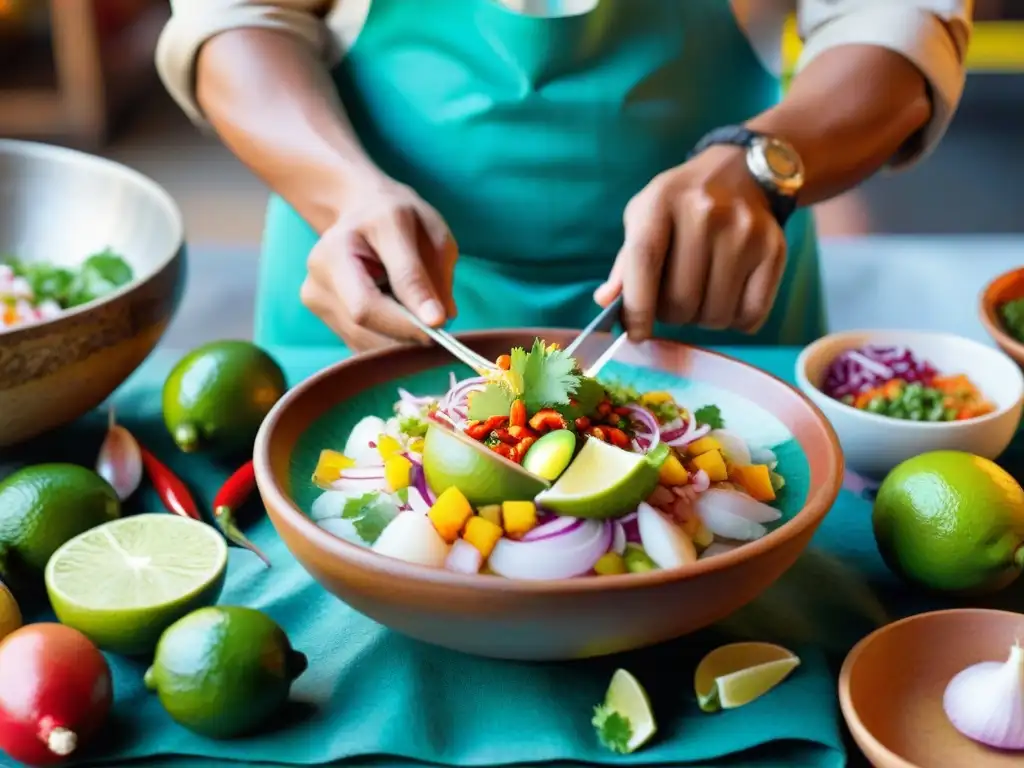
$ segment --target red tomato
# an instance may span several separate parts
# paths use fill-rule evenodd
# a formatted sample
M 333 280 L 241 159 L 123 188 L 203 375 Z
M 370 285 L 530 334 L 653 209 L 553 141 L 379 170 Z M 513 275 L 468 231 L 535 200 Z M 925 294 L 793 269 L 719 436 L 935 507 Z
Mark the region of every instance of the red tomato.
M 82 747 L 85 741 L 96 732 L 106 719 L 112 703 L 112 680 L 107 662 L 97 648 L 80 632 L 60 624 L 43 623 L 25 626 L 6 637 L 0 644 L 0 749 L 15 759 L 32 766 L 52 765 L 65 759 Z

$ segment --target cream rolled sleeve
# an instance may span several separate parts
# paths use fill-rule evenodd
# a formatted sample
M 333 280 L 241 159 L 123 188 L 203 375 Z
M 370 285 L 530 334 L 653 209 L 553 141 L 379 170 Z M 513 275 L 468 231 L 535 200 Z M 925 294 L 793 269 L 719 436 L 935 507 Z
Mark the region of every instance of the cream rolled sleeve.
M 322 18 L 325 3 L 320 0 L 171 0 L 172 15 L 161 34 L 156 51 L 156 65 L 162 81 L 174 99 L 194 122 L 201 125 L 204 119 L 195 94 L 195 63 L 201 47 L 209 40 L 219 34 L 233 29 L 254 28 L 276 30 L 288 33 L 307 44 L 322 57 L 329 58 L 335 54 L 332 37 Z
M 971 12 L 973 0 L 800 0 L 797 4 L 799 30 L 805 44 L 797 66 L 798 71 L 823 52 L 835 47 L 850 44 L 876 45 L 898 52 L 917 66 L 927 80 L 933 107 L 932 116 L 928 126 L 893 158 L 889 168 L 906 167 L 927 154 L 937 145 L 952 119 L 963 91 L 966 75 L 964 60 L 972 29 Z

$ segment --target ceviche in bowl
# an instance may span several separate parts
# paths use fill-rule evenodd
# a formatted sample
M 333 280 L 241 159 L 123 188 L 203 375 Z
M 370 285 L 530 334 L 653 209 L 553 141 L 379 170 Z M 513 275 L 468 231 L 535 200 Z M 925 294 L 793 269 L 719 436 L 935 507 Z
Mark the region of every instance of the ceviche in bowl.
M 323 530 L 388 557 L 463 573 L 533 580 L 595 577 L 681 567 L 763 537 L 783 516 L 774 503 L 785 487 L 785 469 L 769 446 L 753 444 L 740 431 L 729 429 L 720 406 L 712 402 L 689 402 L 667 390 L 646 391 L 611 380 L 590 379 L 582 375 L 574 360 L 556 345 L 536 339 L 530 348 L 518 347 L 497 358 L 498 374 L 460 380 L 452 373 L 445 393 L 424 394 L 397 387 L 393 416 L 361 418 L 342 446 L 323 447 L 311 479 L 323 491 L 312 503 L 309 514 Z
M 870 477 L 880 477 L 907 458 L 933 450 L 963 450 L 994 460 L 1007 447 L 1019 423 L 1024 383 L 1019 367 L 1000 350 L 952 334 L 910 331 L 853 331 L 829 335 L 808 346 L 798 358 L 796 376 L 799 386 L 818 405 L 836 428 L 849 468 Z
M 821 414 L 791 386 L 740 361 L 696 348 L 661 341 L 623 347 L 597 381 L 585 379 L 560 347 L 572 338 L 566 331 L 491 331 L 462 335 L 463 341 L 502 366 L 502 373 L 484 379 L 454 368 L 443 351 L 433 348 L 404 348 L 357 356 L 320 372 L 288 391 L 265 421 L 256 442 L 254 463 L 259 489 L 273 523 L 289 549 L 312 576 L 351 607 L 400 633 L 458 650 L 501 658 L 562 659 L 606 654 L 655 643 L 707 626 L 755 598 L 793 564 L 839 492 L 842 458 L 833 433 Z

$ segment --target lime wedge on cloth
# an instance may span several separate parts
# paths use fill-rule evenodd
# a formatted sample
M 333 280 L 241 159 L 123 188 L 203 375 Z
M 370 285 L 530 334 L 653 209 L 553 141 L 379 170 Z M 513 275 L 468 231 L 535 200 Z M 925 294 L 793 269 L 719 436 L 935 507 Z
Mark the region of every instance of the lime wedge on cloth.
M 713 650 L 702 659 L 695 672 L 695 690 L 701 709 L 708 712 L 739 707 L 762 696 L 784 680 L 800 663 L 799 658 L 783 647 L 767 643 L 745 642 L 726 645 Z
M 656 733 L 656 724 L 648 695 L 637 679 L 625 669 L 618 669 L 613 675 L 603 704 L 595 708 L 593 723 L 603 744 L 613 751 L 625 754 L 633 752 L 651 739 Z
M 653 492 L 659 481 L 659 470 L 668 457 L 671 449 L 664 443 L 658 443 L 647 455 L 626 451 L 596 439 L 588 438 L 577 456 L 550 489 L 537 494 L 536 502 L 541 506 L 559 515 L 586 518 L 612 518 L 632 511 Z
M 205 523 L 165 514 L 144 514 L 109 522 L 80 534 L 59 548 L 46 565 L 45 582 L 56 616 L 64 624 L 79 630 L 102 649 L 127 655 L 151 653 L 164 629 L 193 610 L 215 603 L 223 587 L 227 561 L 227 547 L 221 534 Z

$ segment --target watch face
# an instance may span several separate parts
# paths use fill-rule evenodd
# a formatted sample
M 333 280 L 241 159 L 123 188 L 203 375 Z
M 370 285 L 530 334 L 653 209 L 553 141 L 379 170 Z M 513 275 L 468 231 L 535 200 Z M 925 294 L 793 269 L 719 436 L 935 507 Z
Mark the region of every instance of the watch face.
M 800 161 L 789 147 L 773 141 L 768 143 L 764 150 L 766 162 L 771 170 L 776 176 L 789 179 L 800 174 Z
M 804 173 L 802 161 L 794 149 L 785 142 L 770 137 L 761 137 L 751 145 L 747 157 L 748 167 L 759 181 L 785 195 L 795 195 L 803 185 Z

